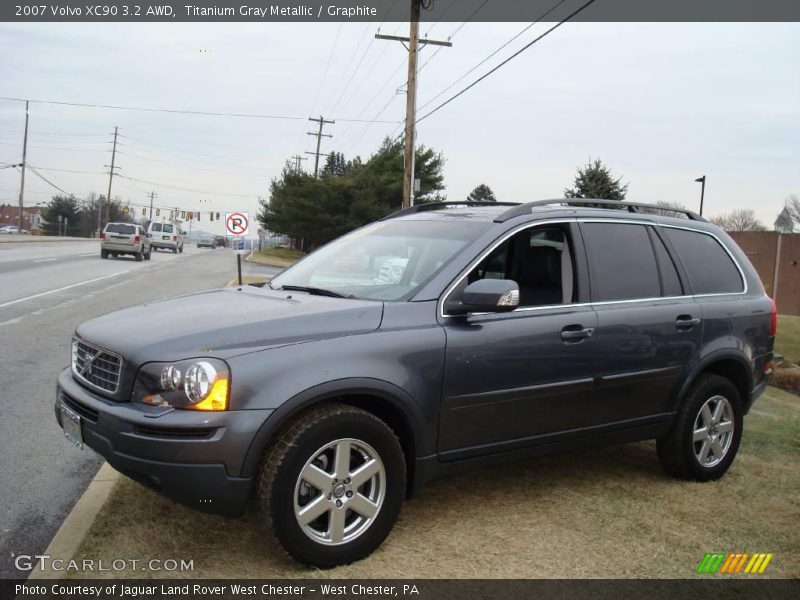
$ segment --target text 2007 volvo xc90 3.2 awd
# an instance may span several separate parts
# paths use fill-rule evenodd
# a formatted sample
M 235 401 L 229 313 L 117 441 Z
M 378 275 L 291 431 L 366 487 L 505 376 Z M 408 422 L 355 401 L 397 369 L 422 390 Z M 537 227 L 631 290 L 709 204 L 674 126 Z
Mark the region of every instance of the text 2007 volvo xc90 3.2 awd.
M 389 535 L 404 500 L 431 479 L 469 468 L 548 452 L 656 438 L 658 458 L 669 475 L 703 482 L 721 477 L 731 465 L 742 437 L 744 415 L 765 387 L 772 368 L 776 313 L 747 257 L 723 231 L 693 213 L 611 201 L 550 200 L 521 204 L 428 204 L 403 210 L 344 236 L 310 254 L 262 289 L 248 286 L 208 291 L 116 311 L 79 325 L 72 344 L 72 364 L 58 376 L 56 416 L 69 440 L 92 447 L 120 472 L 194 507 L 232 515 L 241 514 L 252 499 L 269 530 L 291 556 L 308 565 L 330 566 L 364 558 Z

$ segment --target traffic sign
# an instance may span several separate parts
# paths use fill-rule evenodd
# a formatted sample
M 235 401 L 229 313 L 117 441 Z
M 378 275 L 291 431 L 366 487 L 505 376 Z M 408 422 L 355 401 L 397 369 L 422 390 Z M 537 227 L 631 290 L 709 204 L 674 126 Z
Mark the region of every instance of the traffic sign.
M 246 236 L 249 231 L 249 215 L 245 212 L 226 212 L 225 216 L 226 234 L 229 236 Z
M 234 251 L 238 254 L 245 254 L 247 250 L 246 249 L 246 238 L 239 236 L 235 236 L 231 241 L 231 246 Z

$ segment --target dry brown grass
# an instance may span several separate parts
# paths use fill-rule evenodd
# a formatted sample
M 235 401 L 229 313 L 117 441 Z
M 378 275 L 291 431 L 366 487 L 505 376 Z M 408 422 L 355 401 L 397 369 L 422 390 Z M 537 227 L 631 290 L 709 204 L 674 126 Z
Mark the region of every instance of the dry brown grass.
M 123 478 L 82 545 L 76 558 L 194 558 L 195 571 L 184 576 L 253 578 L 333 577 L 393 578 L 564 578 L 691 577 L 705 552 L 771 552 L 776 554 L 764 577 L 800 577 L 800 401 L 795 397 L 770 387 L 746 419 L 744 439 L 733 469 L 720 481 L 702 484 L 677 481 L 662 475 L 652 442 L 612 447 L 586 453 L 568 453 L 487 469 L 431 483 L 417 499 L 406 502 L 397 525 L 383 546 L 368 559 L 326 572 L 301 568 L 264 541 L 258 520 L 253 513 L 237 520 L 203 514 L 179 505 Z M 160 574 L 134 572 L 117 576 L 156 576 Z

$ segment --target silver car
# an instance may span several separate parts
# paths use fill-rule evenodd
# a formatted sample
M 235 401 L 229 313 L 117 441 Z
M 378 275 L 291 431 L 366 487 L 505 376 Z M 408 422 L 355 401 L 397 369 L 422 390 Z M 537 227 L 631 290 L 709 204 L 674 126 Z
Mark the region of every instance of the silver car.
M 123 254 L 133 255 L 137 261 L 150 260 L 151 254 L 151 243 L 149 235 L 139 225 L 131 223 L 108 223 L 101 235 L 101 257 L 106 260 L 110 255 L 115 257 Z

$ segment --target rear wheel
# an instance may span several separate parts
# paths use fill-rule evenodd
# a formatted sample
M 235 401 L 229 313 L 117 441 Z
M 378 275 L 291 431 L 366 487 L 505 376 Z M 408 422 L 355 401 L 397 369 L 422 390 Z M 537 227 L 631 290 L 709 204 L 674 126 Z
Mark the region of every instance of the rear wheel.
M 267 452 L 260 474 L 257 497 L 261 513 L 267 527 L 289 554 L 301 563 L 322 568 L 353 562 L 367 556 L 379 546 L 390 532 L 398 516 L 405 491 L 405 461 L 398 439 L 386 424 L 371 414 L 351 406 L 331 405 L 306 413 L 288 427 Z
M 106 250 L 101 250 L 101 258 L 104 259 L 108 259 L 109 255 L 109 252 Z
M 143 252 L 140 251 L 135 253 L 135 258 L 137 262 L 141 262 L 144 258 L 144 256 Z
M 183 246 L 181 245 L 179 249 L 179 252 L 182 253 L 183 251 Z
M 697 378 L 687 394 L 670 431 L 665 437 L 657 441 L 658 456 L 662 466 L 667 473 L 678 478 L 700 481 L 719 479 L 728 470 L 736 455 L 742 437 L 743 415 L 741 399 L 735 386 L 726 378 L 713 374 L 703 374 Z
M 173 254 L 177 254 L 178 250 L 177 251 L 177 246 L 176 248 L 172 248 L 172 250 Z
M 147 261 L 151 260 L 152 249 L 148 249 L 147 253 L 144 256 Z

